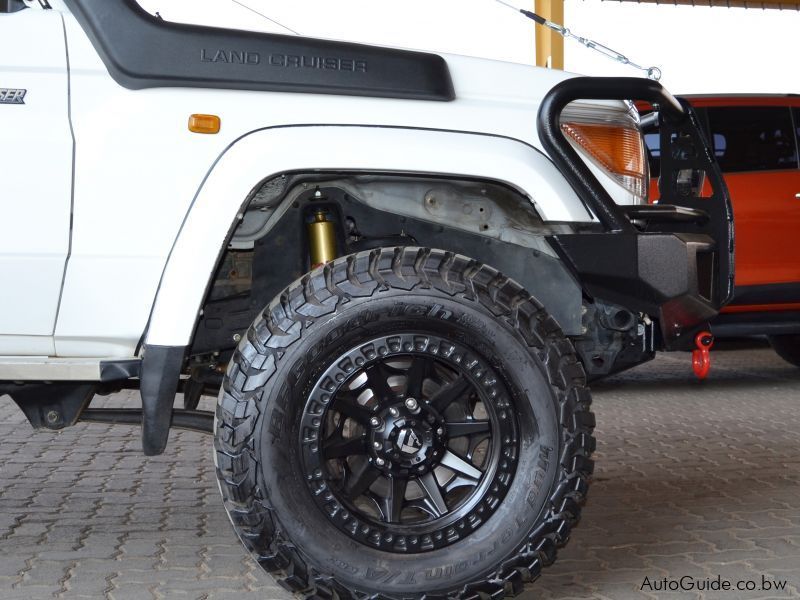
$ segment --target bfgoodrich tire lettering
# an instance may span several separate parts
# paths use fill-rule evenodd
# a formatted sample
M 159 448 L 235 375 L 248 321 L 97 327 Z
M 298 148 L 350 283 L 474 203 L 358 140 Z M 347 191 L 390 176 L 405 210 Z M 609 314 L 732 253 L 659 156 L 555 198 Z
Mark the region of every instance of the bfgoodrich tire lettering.
M 395 248 L 365 252 L 339 259 L 299 280 L 272 302 L 242 340 L 229 367 L 218 404 L 215 453 L 220 488 L 235 530 L 259 563 L 290 591 L 317 598 L 483 598 L 515 595 L 555 559 L 556 548 L 564 543 L 579 515 L 592 467 L 594 420 L 583 370 L 558 326 L 520 286 L 492 269 L 460 255 L 420 248 Z M 514 475 L 493 513 L 475 527 L 455 527 L 449 544 L 422 552 L 398 552 L 354 538 L 335 526 L 315 501 L 302 460 L 310 442 L 302 437 L 301 424 L 306 404 L 319 377 L 346 352 L 366 341 L 411 333 L 432 339 L 449 339 L 485 360 L 509 394 L 519 428 L 514 448 Z

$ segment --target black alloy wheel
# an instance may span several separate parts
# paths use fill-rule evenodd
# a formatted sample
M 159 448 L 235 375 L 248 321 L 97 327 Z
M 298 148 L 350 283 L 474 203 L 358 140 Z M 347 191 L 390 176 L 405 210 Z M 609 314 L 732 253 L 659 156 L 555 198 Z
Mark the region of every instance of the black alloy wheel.
M 424 552 L 452 544 L 482 525 L 502 500 L 514 474 L 518 449 L 515 414 L 509 394 L 488 362 L 473 351 L 441 337 L 408 332 L 367 341 L 337 357 L 319 377 L 310 394 L 301 422 L 301 428 L 312 441 L 303 444 L 304 473 L 317 503 L 334 525 L 353 539 L 390 552 Z

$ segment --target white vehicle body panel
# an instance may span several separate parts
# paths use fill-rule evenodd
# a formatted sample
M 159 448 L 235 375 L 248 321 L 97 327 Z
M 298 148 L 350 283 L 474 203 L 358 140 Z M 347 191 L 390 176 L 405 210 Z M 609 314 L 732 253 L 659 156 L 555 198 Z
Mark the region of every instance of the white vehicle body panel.
M 67 60 L 62 16 L 56 11 L 29 11 L 0 16 L 0 88 L 27 90 L 23 104 L 0 104 L 0 132 L 3 148 L 0 164 L 0 318 L 0 346 L 27 344 L 52 353 L 52 340 L 69 241 L 73 141 L 69 126 Z
M 187 345 L 205 290 L 228 232 L 247 195 L 267 176 L 293 170 L 368 170 L 484 177 L 507 183 L 528 196 L 544 220 L 587 222 L 593 217 L 543 152 L 536 130 L 537 110 L 545 93 L 571 74 L 461 56 L 445 56 L 453 77 L 457 99 L 451 103 L 324 95 L 178 88 L 128 90 L 114 82 L 85 33 L 60 1 L 51 1 L 55 11 L 28 10 L 3 17 L 9 21 L 33 20 L 22 29 L 29 31 L 63 14 L 69 57 L 72 123 L 75 134 L 75 172 L 71 246 L 56 324 L 54 302 L 44 320 L 32 294 L 30 303 L 0 299 L 0 318 L 11 313 L 20 324 L 13 339 L 0 327 L 0 353 L 20 355 L 46 354 L 64 357 L 128 357 L 136 354 L 146 331 L 150 345 Z M 64 192 L 61 197 L 37 191 L 31 203 L 51 202 L 61 227 L 52 226 L 53 249 L 39 242 L 31 252 L 50 255 L 54 274 L 62 267 L 69 243 L 69 178 L 49 171 L 45 179 L 28 170 L 24 176 L 26 185 L 35 180 Z M 194 112 L 220 115 L 223 129 L 217 136 L 189 133 L 187 120 Z M 66 111 L 51 117 L 59 149 L 71 152 Z M 15 264 L 20 262 L 19 247 L 0 239 L 0 251 L 12 251 Z M 631 203 L 631 197 L 612 183 L 608 189 L 619 202 Z M 29 210 L 16 204 L 11 213 L 19 221 Z M 43 297 L 57 297 L 60 276 Z M 42 83 L 29 84 L 40 93 Z

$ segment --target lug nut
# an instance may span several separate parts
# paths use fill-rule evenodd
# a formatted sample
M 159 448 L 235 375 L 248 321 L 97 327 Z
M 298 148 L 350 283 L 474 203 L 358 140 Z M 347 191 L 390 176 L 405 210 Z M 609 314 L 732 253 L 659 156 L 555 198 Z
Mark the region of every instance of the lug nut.
M 439 427 L 436 431 L 436 432 L 438 435 L 442 435 L 444 433 L 444 429 L 441 427 Z
M 381 421 L 380 418 L 376 417 L 372 417 L 370 420 L 370 425 L 377 428 L 381 425 Z
M 376 442 L 373 442 L 373 447 L 376 449 L 380 449 L 382 448 L 382 444 L 378 441 L 374 441 Z
M 382 458 L 378 457 L 375 461 L 377 465 L 381 467 L 385 465 L 385 460 Z
M 412 398 L 408 398 L 405 402 L 405 407 L 413 413 L 418 412 L 419 408 L 419 405 L 416 399 Z
M 389 411 L 391 416 L 395 417 L 399 416 L 399 412 L 396 408 L 392 407 Z

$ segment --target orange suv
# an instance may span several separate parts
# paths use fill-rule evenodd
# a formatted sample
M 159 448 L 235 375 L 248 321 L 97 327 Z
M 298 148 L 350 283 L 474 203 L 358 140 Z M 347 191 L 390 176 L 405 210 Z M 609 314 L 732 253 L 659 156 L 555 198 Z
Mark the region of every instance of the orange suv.
M 800 170 L 798 147 L 800 143 L 800 95 L 697 95 L 684 97 L 695 108 L 719 163 L 730 193 L 736 226 L 736 267 L 734 299 L 712 323 L 712 332 L 718 337 L 766 334 L 777 353 L 791 363 L 800 366 Z M 658 199 L 657 179 L 659 174 L 660 148 L 659 133 L 646 131 L 652 179 L 651 198 Z

